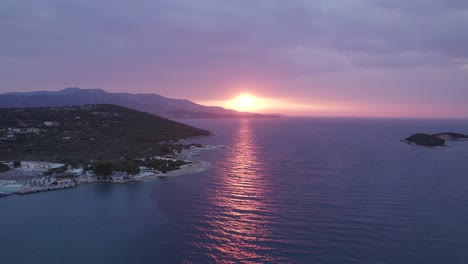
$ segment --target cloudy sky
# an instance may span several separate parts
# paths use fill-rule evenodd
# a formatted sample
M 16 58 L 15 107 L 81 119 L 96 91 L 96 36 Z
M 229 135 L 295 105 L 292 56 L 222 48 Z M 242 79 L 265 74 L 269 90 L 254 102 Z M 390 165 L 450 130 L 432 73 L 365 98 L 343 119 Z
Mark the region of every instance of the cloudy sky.
M 234 0 L 92 0 L 69 1 L 63 0 L 0 0 L 0 92 L 44 90 L 58 90 L 65 87 L 100 88 L 114 92 L 153 93 L 210 104 L 219 104 L 242 93 L 254 94 L 262 104 L 257 111 L 307 115 L 336 115 L 426 117 L 468 117 L 468 1 L 464 0 Z

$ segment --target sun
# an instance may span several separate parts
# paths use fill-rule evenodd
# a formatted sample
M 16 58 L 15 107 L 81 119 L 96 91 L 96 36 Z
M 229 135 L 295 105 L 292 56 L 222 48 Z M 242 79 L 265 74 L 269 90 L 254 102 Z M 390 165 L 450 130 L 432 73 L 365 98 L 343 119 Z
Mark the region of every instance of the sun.
M 242 110 L 243 111 L 248 110 L 252 110 L 255 106 L 255 98 L 252 96 L 247 94 L 243 94 L 234 99 L 233 103 L 235 108 L 238 110 Z

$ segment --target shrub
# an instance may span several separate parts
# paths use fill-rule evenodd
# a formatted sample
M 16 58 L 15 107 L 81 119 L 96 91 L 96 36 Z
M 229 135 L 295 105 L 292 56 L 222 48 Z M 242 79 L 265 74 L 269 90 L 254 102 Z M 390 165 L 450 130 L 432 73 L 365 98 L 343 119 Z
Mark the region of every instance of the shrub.
M 18 168 L 21 167 L 21 161 L 16 160 L 16 161 L 13 162 L 13 164 L 14 168 Z
M 141 172 L 140 168 L 138 164 L 134 162 L 130 162 L 132 163 L 129 163 L 125 166 L 124 171 L 131 175 L 135 175 Z
M 99 162 L 94 165 L 94 167 L 93 171 L 96 175 L 101 176 L 109 176 L 112 174 L 113 170 L 112 163 L 100 162 Z
M 0 164 L 0 172 L 5 172 L 10 170 L 10 167 L 8 165 L 1 163 Z

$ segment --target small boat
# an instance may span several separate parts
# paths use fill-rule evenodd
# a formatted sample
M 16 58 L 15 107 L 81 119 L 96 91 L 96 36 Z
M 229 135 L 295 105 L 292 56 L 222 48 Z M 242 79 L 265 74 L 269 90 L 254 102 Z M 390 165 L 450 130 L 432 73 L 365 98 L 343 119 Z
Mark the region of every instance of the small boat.
M 168 176 L 164 175 L 158 175 L 157 178 L 166 178 Z

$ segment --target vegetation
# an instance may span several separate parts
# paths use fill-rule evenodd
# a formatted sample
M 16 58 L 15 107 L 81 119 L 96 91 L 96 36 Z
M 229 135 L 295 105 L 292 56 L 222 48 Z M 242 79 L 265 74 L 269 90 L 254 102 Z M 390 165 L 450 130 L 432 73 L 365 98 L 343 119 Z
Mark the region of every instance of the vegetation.
M 13 162 L 13 166 L 14 168 L 18 168 L 21 167 L 21 161 L 16 160 L 14 161 Z
M 445 140 L 441 139 L 434 135 L 431 135 L 422 133 L 418 133 L 411 136 L 405 139 L 407 142 L 412 143 L 418 145 L 431 147 L 440 146 L 445 146 Z
M 140 165 L 145 166 L 160 171 L 164 173 L 180 169 L 181 166 L 189 164 L 193 164 L 191 162 L 187 162 L 182 160 L 172 160 L 156 159 L 152 159 L 141 163 L 143 164 Z
M 181 166 L 193 163 L 180 160 L 152 159 L 147 159 L 144 161 L 140 160 L 136 160 L 128 162 L 98 162 L 94 163 L 93 168 L 93 172 L 97 175 L 103 177 L 107 177 L 111 175 L 114 171 L 118 171 L 125 172 L 131 175 L 135 175 L 140 173 L 140 166 L 144 166 L 150 168 L 160 171 L 164 173 L 180 169 Z
M 113 168 L 112 163 L 104 162 L 99 162 L 95 164 L 93 170 L 94 174 L 98 175 L 99 176 L 109 176 L 112 174 L 113 170 Z
M 210 132 L 150 114 L 114 105 L 86 105 L 82 106 L 50 107 L 44 108 L 6 108 L 0 109 L 0 159 L 7 160 L 28 160 L 65 163 L 72 165 L 87 165 L 90 160 L 97 161 L 105 161 L 113 163 L 119 163 L 132 161 L 138 158 L 170 154 L 176 154 L 182 147 L 169 143 L 180 139 L 208 135 Z M 15 133 L 12 139 L 10 128 L 35 130 L 35 132 L 21 133 Z M 138 169 L 129 165 L 127 169 L 133 173 Z
M 162 155 L 171 155 L 176 154 L 173 152 L 178 152 L 177 146 L 176 146 L 169 144 L 162 144 L 159 149 L 159 153 Z
M 10 170 L 10 167 L 7 165 L 3 163 L 0 163 L 0 173 L 2 172 L 6 172 Z
M 140 173 L 140 167 L 137 163 L 133 162 L 131 162 L 126 165 L 123 171 L 131 175 L 135 175 Z

